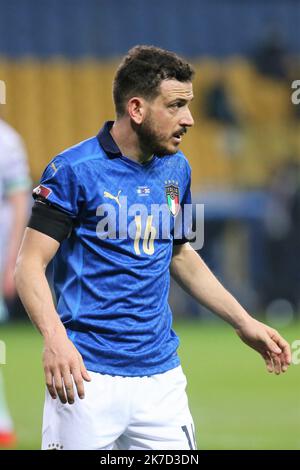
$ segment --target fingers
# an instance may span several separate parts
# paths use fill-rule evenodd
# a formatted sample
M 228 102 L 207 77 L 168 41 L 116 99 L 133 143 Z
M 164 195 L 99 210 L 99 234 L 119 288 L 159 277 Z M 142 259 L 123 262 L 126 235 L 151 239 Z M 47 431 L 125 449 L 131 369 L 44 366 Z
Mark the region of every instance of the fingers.
M 287 342 L 276 330 L 253 319 L 251 322 L 240 328 L 237 332 L 241 339 L 248 345 L 260 353 L 265 361 L 268 372 L 275 372 L 276 375 L 286 371 L 291 362 L 291 348 Z
M 283 366 L 281 362 L 280 356 L 276 356 L 275 354 L 271 355 L 270 353 L 261 354 L 264 359 L 267 367 L 268 372 L 273 373 L 274 371 L 276 375 L 278 375 L 282 372 L 285 372 L 285 370 L 283 370 Z
M 291 363 L 291 350 L 290 346 L 286 340 L 275 330 L 272 330 L 268 333 L 271 339 L 268 343 L 269 352 L 272 359 L 273 364 L 274 368 L 274 372 L 278 375 L 282 372 L 287 372 L 288 367 Z
M 282 352 L 282 351 L 273 339 L 268 338 L 267 341 L 267 347 L 270 353 L 273 354 L 281 354 Z
M 74 369 L 74 373 L 71 374 L 69 369 L 66 366 L 62 371 L 58 368 L 53 374 L 49 371 L 45 372 L 46 384 L 48 390 L 50 395 L 54 399 L 56 399 L 58 394 L 59 400 L 64 404 L 68 403 L 73 404 L 75 400 L 74 391 L 73 378 L 80 398 L 84 398 L 84 392 L 83 383 L 79 369 Z
M 85 381 L 91 382 L 91 378 L 85 366 L 82 358 L 81 355 L 79 355 L 80 367 L 81 374 Z
M 287 371 L 288 368 L 291 363 L 291 356 L 289 360 L 289 357 L 285 354 L 287 353 L 283 352 L 282 353 L 280 357 L 281 361 L 281 368 L 283 373 Z
M 67 401 L 69 404 L 73 404 L 75 400 L 74 396 L 74 392 L 73 381 L 69 367 L 65 367 L 63 370 L 63 374 L 62 374 L 64 389 L 67 400 Z
M 272 336 L 272 340 L 278 345 L 282 352 L 281 356 L 281 360 L 285 369 L 287 371 L 287 367 L 291 364 L 291 349 L 289 343 L 281 337 L 277 331 L 274 331 Z
M 283 352 L 279 355 L 267 351 L 267 352 L 262 353 L 262 356 L 265 361 L 268 372 L 272 373 L 273 372 L 277 375 L 278 375 L 287 371 L 288 367 L 288 365 L 285 361 L 285 356 Z
M 47 369 L 45 369 L 45 379 L 46 385 L 50 395 L 53 399 L 56 399 L 57 397 L 54 385 L 53 384 L 53 377 L 51 372 Z
M 274 370 L 275 374 L 278 375 L 281 373 L 281 363 L 280 356 L 274 355 L 272 355 L 272 358 Z
M 64 404 L 68 403 L 72 405 L 75 401 L 74 383 L 79 398 L 83 399 L 85 396 L 83 379 L 87 381 L 92 381 L 81 358 L 78 365 L 73 365 L 70 369 L 67 365 L 56 369 L 52 373 L 49 369 L 45 369 L 45 379 L 47 388 L 51 397 L 55 399 L 59 397 L 60 401 Z
M 56 369 L 56 370 L 53 375 L 53 378 L 55 389 L 59 397 L 60 401 L 64 404 L 68 403 L 67 402 L 67 400 L 63 384 L 61 373 L 59 369 Z
M 271 356 L 267 353 L 263 354 L 262 355 L 262 356 L 265 361 L 268 372 L 272 373 L 274 372 L 274 368 L 273 363 Z
M 84 399 L 85 395 L 84 390 L 84 386 L 82 378 L 82 374 L 80 368 L 78 367 L 72 369 L 72 374 L 77 391 L 78 395 L 80 399 Z
M 46 383 L 50 396 L 54 399 L 58 397 L 63 404 L 67 403 L 72 404 L 75 402 L 75 385 L 79 398 L 84 399 L 84 385 L 83 380 L 88 381 L 92 381 L 85 367 L 82 357 L 72 342 L 64 336 L 62 337 L 56 337 L 45 340 L 45 346 L 43 356 L 43 361 Z
M 79 365 L 73 368 L 72 371 L 73 378 L 76 386 L 78 395 L 81 400 L 85 397 L 84 388 L 84 384 L 82 379 L 83 379 L 88 382 L 91 382 L 91 378 L 85 366 L 81 355 L 79 353 L 78 357 L 79 361 Z

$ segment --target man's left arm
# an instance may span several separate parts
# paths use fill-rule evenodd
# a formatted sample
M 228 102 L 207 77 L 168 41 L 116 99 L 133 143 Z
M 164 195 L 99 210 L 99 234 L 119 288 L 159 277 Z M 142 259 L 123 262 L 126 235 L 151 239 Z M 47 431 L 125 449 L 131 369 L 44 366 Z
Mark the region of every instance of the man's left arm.
M 278 374 L 286 371 L 291 361 L 291 352 L 289 344 L 283 339 L 277 331 L 251 317 L 232 295 L 225 289 L 201 258 L 188 242 L 183 244 L 174 246 L 170 270 L 172 276 L 178 283 L 182 287 L 200 303 L 205 306 L 227 322 L 232 325 L 241 340 L 261 354 L 266 363 L 268 371 Z

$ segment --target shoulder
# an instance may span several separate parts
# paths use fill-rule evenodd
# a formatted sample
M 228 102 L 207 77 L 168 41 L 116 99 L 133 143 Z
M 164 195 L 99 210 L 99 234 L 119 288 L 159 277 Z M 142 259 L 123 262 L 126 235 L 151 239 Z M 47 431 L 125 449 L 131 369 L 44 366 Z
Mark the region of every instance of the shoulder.
M 104 156 L 96 137 L 92 137 L 70 147 L 59 153 L 52 161 L 59 161 L 60 163 L 73 168 L 77 167 L 79 165 L 87 165 L 91 160 L 98 159 Z
M 45 171 L 49 168 L 56 169 L 63 169 L 67 172 L 76 174 L 79 172 L 82 176 L 82 173 L 92 171 L 95 160 L 99 161 L 107 159 L 106 155 L 100 146 L 97 137 L 92 137 L 68 148 L 61 152 L 50 161 Z

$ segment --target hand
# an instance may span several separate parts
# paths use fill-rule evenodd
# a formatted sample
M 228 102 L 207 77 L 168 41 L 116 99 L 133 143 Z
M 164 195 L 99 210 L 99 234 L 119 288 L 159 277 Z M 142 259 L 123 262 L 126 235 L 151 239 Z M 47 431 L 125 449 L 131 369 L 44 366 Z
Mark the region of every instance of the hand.
M 43 359 L 43 363 L 47 388 L 52 398 L 56 400 L 57 394 L 63 404 L 67 403 L 74 404 L 74 395 L 73 380 L 80 400 L 84 398 L 84 388 L 83 379 L 89 382 L 91 379 L 85 367 L 82 357 L 71 341 L 68 338 L 65 332 L 60 332 L 50 339 L 45 340 Z
M 285 372 L 291 363 L 291 351 L 290 346 L 280 335 L 276 330 L 252 318 L 251 318 L 240 327 L 235 330 L 242 341 L 255 350 L 260 353 L 266 363 L 267 369 L 270 373 L 275 372 L 278 376 L 281 372 Z

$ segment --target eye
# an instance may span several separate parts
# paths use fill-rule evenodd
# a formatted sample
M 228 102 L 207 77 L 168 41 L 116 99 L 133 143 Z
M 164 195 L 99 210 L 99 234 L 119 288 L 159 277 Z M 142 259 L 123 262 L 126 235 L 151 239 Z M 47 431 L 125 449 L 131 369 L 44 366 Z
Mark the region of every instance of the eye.
M 182 102 L 174 102 L 176 103 L 172 103 L 170 106 L 170 107 L 175 109 L 178 108 L 182 107 L 183 106 Z

